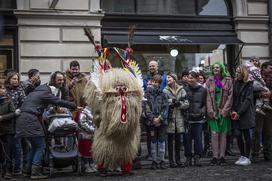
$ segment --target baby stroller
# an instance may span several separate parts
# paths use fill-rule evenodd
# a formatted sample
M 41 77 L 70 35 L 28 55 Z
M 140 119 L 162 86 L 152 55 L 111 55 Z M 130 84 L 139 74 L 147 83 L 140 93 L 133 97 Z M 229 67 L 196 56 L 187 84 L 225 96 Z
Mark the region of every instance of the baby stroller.
M 74 172 L 78 172 L 82 176 L 82 164 L 81 156 L 78 150 L 77 127 L 77 123 L 75 123 L 70 113 L 64 113 L 60 114 L 57 113 L 53 114 L 48 114 L 45 119 L 46 135 L 46 146 L 45 157 L 44 161 L 46 166 L 49 167 L 49 174 L 51 178 L 54 173 L 56 168 L 58 169 L 67 167 L 72 166 Z

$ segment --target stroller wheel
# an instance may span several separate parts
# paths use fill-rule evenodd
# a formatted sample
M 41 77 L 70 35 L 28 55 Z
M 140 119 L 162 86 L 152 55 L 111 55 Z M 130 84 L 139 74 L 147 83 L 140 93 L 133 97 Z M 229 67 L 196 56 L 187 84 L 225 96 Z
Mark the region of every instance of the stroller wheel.
M 84 164 L 82 158 L 81 160 L 81 156 L 78 156 L 77 162 L 78 172 L 78 173 L 80 176 L 83 175 L 84 171 L 83 172 L 84 166 Z
M 77 163 L 74 163 L 72 166 L 72 168 L 73 172 L 77 172 L 78 171 L 78 167 Z
M 53 159 L 50 159 L 49 162 L 49 174 L 50 178 L 52 178 L 54 174 L 54 166 Z

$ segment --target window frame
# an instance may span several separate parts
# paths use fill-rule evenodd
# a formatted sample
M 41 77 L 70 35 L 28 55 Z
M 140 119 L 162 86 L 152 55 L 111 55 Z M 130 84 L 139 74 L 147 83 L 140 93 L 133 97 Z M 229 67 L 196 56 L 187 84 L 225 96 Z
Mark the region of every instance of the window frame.
M 117 12 L 105 12 L 106 15 L 111 15 L 109 14 L 116 15 L 123 14 L 127 15 L 131 15 L 148 16 L 152 16 L 156 15 L 161 16 L 179 16 L 196 17 L 229 17 L 233 15 L 232 10 L 231 12 L 232 8 L 231 1 L 229 0 L 224 0 L 227 10 L 227 15 L 199 15 L 199 0 L 193 0 L 195 1 L 194 6 L 195 4 L 195 9 L 194 7 L 195 13 L 193 14 L 166 14 L 146 13 L 139 13 L 137 9 L 138 4 L 138 0 L 131 0 L 134 1 L 134 12 L 127 12 L 123 13 Z M 103 9 L 102 5 L 102 1 L 104 0 L 101 0 L 100 3 L 100 7 Z

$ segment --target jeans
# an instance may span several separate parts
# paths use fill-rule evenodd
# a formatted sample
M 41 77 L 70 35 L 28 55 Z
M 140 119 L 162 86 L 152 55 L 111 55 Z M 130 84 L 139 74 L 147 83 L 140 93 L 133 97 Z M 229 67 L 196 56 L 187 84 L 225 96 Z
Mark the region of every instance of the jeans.
M 26 138 L 29 142 L 31 144 L 31 148 L 28 154 L 28 164 L 30 165 L 41 166 L 42 162 L 43 153 L 45 149 L 45 138 L 42 136 L 38 136 L 40 137 L 28 137 Z
M 15 163 L 14 170 L 21 170 L 21 166 L 22 156 L 23 154 L 23 164 L 24 166 L 27 162 L 27 155 L 29 150 L 28 145 L 28 144 L 25 139 L 26 138 L 16 137 L 15 138 L 15 151 L 14 155 Z
M 203 129 L 203 123 L 193 123 L 188 125 L 188 131 L 186 133 L 186 137 L 185 135 L 186 140 L 185 149 L 185 157 L 193 157 L 195 155 L 201 156 L 203 151 L 202 135 Z M 192 140 L 194 140 L 194 155 L 192 152 Z
M 266 115 L 263 115 L 256 113 L 256 126 L 253 133 L 253 144 L 252 155 L 254 156 L 258 156 L 260 151 L 261 138 L 262 138 L 263 148 L 263 152 L 265 160 L 269 160 L 268 161 L 272 160 L 272 123 L 271 119 L 272 115 L 271 111 L 265 111 Z

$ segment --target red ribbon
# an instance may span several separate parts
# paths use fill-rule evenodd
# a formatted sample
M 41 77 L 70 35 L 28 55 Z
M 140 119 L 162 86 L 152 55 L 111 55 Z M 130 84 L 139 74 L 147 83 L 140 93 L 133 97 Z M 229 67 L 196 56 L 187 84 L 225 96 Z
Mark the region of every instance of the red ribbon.
M 126 97 L 123 95 L 121 95 L 121 107 L 122 105 L 121 110 L 121 123 L 125 124 L 126 122 L 127 124 L 126 113 L 126 108 L 127 110 L 126 103 Z

